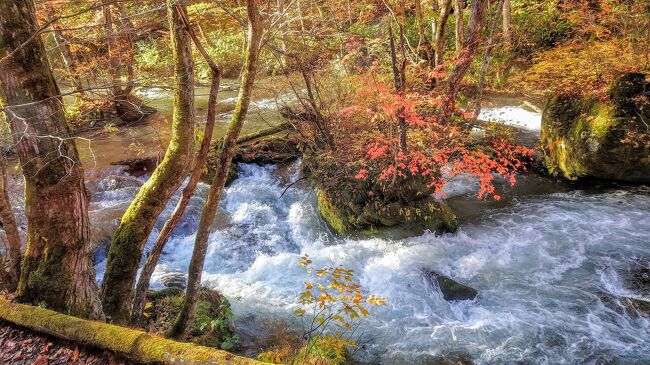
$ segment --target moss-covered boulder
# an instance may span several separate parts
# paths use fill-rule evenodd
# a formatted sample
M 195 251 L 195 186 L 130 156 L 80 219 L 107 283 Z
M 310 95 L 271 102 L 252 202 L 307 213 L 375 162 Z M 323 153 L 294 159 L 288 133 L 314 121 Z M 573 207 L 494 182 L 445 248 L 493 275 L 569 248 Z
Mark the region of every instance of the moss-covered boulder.
M 355 233 L 372 234 L 385 227 L 404 227 L 419 230 L 428 230 L 439 233 L 454 232 L 458 229 L 458 222 L 456 216 L 444 203 L 437 201 L 431 197 L 426 197 L 406 202 L 395 201 L 387 203 L 379 200 L 368 200 L 363 203 L 333 197 L 333 194 L 329 194 L 323 189 L 317 189 L 317 205 L 319 213 L 327 224 L 337 233 L 342 235 Z
M 455 281 L 448 277 L 438 272 L 429 270 L 423 270 L 425 277 L 431 285 L 440 289 L 444 299 L 448 301 L 469 300 L 475 299 L 478 294 L 476 290 L 472 288 Z
M 190 340 L 201 345 L 229 350 L 236 344 L 238 337 L 231 321 L 233 314 L 228 300 L 218 292 L 204 287 L 200 294 L 195 320 L 190 331 Z M 178 287 L 170 287 L 157 291 L 149 291 L 147 297 L 148 302 L 145 307 L 144 314 L 146 321 L 144 325 L 149 331 L 156 333 L 165 333 L 170 329 L 181 310 L 184 300 L 184 290 Z
M 557 95 L 549 101 L 543 113 L 541 139 L 545 164 L 550 173 L 572 180 L 593 178 L 634 183 L 650 183 L 650 98 L 647 91 L 650 87 L 645 74 L 631 73 L 623 76 L 611 85 L 608 101 L 586 99 L 568 95 Z

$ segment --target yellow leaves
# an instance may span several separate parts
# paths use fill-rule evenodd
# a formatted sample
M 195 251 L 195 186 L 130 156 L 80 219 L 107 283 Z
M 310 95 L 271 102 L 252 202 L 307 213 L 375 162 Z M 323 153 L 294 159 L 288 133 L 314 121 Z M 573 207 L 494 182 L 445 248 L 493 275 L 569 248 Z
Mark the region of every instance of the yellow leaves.
M 307 281 L 304 282 L 306 289 L 307 290 L 311 290 L 313 288 L 313 284 L 311 282 Z

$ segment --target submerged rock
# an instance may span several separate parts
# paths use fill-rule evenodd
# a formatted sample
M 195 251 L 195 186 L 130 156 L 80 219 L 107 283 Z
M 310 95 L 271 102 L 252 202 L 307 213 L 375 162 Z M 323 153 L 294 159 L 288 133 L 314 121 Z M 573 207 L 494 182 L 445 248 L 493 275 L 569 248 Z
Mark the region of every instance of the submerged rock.
M 353 233 L 372 234 L 385 227 L 402 226 L 441 233 L 457 231 L 458 225 L 456 215 L 444 203 L 437 201 L 431 197 L 427 197 L 406 202 L 394 202 L 386 204 L 379 202 L 370 202 L 358 203 L 352 200 L 346 201 L 332 198 L 324 189 L 317 189 L 317 205 L 319 213 L 326 223 L 338 234 L 349 234 Z
M 544 152 L 544 163 L 551 174 L 571 180 L 586 178 L 593 178 L 635 183 L 650 183 L 650 132 L 648 125 L 650 118 L 650 99 L 647 94 L 650 84 L 646 80 L 646 74 L 631 73 L 623 76 L 612 85 L 608 103 L 595 99 L 584 99 L 570 95 L 558 95 L 549 101 L 544 111 L 542 121 L 541 142 Z
M 472 288 L 457 282 L 446 276 L 438 272 L 430 270 L 423 269 L 424 276 L 434 287 L 438 287 L 442 293 L 444 299 L 448 301 L 465 300 L 474 300 L 478 294 L 476 290 Z

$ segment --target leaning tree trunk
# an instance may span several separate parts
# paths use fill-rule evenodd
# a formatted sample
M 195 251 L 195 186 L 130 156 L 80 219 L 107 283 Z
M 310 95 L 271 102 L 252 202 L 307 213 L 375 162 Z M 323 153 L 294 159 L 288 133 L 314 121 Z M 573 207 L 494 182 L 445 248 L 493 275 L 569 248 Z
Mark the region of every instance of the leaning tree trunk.
M 5 233 L 7 258 L 2 258 L 2 262 L 0 277 L 3 281 L 0 285 L 0 289 L 6 289 L 12 291 L 16 289 L 18 282 L 20 273 L 21 253 L 21 240 L 15 218 L 12 210 L 7 188 L 6 162 L 4 156 L 0 156 L 0 220 Z M 7 267 L 4 266 L 6 260 Z
M 481 35 L 485 21 L 485 13 L 489 0 L 475 0 L 472 5 L 467 31 L 465 48 L 461 52 L 458 57 L 458 61 L 454 63 L 454 67 L 447 80 L 447 87 L 442 108 L 441 120 L 444 122 L 449 122 L 455 109 L 455 105 L 456 97 L 461 85 L 462 80 L 467 72 L 473 59 L 477 52 L 479 44 L 481 39 Z
M 190 25 L 189 18 L 182 7 L 177 5 L 176 9 L 193 40 L 196 47 L 210 67 L 212 72 L 211 85 L 207 110 L 206 124 L 201 145 L 193 166 L 191 175 L 171 216 L 165 223 L 159 234 L 149 255 L 141 271 L 136 287 L 131 316 L 131 323 L 137 323 L 141 318 L 145 304 L 150 281 L 160 256 L 172 232 L 179 222 L 188 205 L 196 187 L 201 179 L 206 165 L 211 143 L 216 116 L 216 108 L 220 82 L 220 69 L 204 49 Z
M 235 151 L 237 139 L 242 128 L 249 106 L 257 69 L 257 64 L 262 34 L 261 21 L 257 6 L 257 0 L 247 0 L 247 12 L 249 21 L 248 30 L 248 47 L 237 104 L 219 152 L 217 172 L 212 182 L 202 213 L 196 237 L 194 249 L 189 268 L 188 283 L 184 303 L 180 313 L 169 334 L 172 338 L 181 338 L 186 336 L 193 321 L 196 313 L 196 307 L 199 295 L 203 268 L 211 226 L 214 221 L 221 196 L 225 186 Z
M 107 260 L 107 267 L 102 286 L 103 303 L 106 314 L 117 322 L 123 323 L 129 320 L 130 315 L 129 311 L 136 274 L 143 252 L 144 246 L 158 218 L 166 204 L 182 183 L 192 162 L 194 149 L 194 75 L 190 36 L 174 8 L 176 1 L 168 0 L 168 15 L 170 24 L 176 84 L 175 89 L 172 134 L 165 156 L 148 181 L 144 184 L 123 216 L 111 243 Z
M 441 5 L 439 11 L 438 19 L 436 23 L 435 46 L 435 65 L 438 66 L 442 64 L 444 60 L 444 40 L 445 30 L 448 18 L 451 10 L 452 0 L 443 0 Z
M 48 307 L 80 316 L 98 318 L 102 317 L 92 261 L 88 212 L 89 194 L 84 185 L 84 174 L 75 145 L 68 131 L 59 90 L 54 80 L 42 40 L 37 36 L 38 26 L 35 15 L 35 6 L 32 0 L 0 1 L 0 54 L 4 56 L 0 66 L 0 95 L 5 106 L 17 153 L 21 163 L 25 181 L 25 211 L 28 221 L 27 244 L 17 294 L 20 300 L 36 303 L 45 303 Z

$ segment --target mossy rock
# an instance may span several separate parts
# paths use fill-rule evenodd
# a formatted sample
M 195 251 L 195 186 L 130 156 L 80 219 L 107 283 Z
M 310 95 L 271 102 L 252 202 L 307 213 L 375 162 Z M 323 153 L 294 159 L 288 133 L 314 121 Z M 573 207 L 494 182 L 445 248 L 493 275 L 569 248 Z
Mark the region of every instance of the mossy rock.
M 238 338 L 234 328 L 231 324 L 233 314 L 227 299 L 218 292 L 204 287 L 200 294 L 195 319 L 190 331 L 190 340 L 201 345 L 229 350 L 234 346 Z M 158 333 L 165 333 L 170 329 L 181 310 L 184 300 L 184 291 L 177 287 L 171 287 L 156 291 L 149 291 L 147 295 L 148 302 L 145 307 L 144 315 L 147 320 L 145 325 L 150 331 Z
M 458 229 L 458 221 L 456 216 L 444 203 L 437 201 L 433 197 L 428 197 L 407 202 L 392 202 L 388 203 L 367 201 L 362 204 L 353 200 L 334 199 L 323 189 L 318 188 L 317 193 L 317 204 L 318 210 L 323 219 L 339 235 L 353 234 L 372 235 L 382 228 L 398 226 L 422 231 L 427 230 L 439 233 L 454 232 Z
M 650 120 L 650 99 L 643 92 L 650 87 L 644 74 L 625 74 L 610 87 L 610 101 L 606 102 L 594 99 L 584 99 L 569 95 L 557 95 L 549 101 L 543 113 L 541 139 L 545 165 L 551 174 L 573 180 L 594 178 L 634 183 L 650 183 L 650 131 L 647 124 Z

